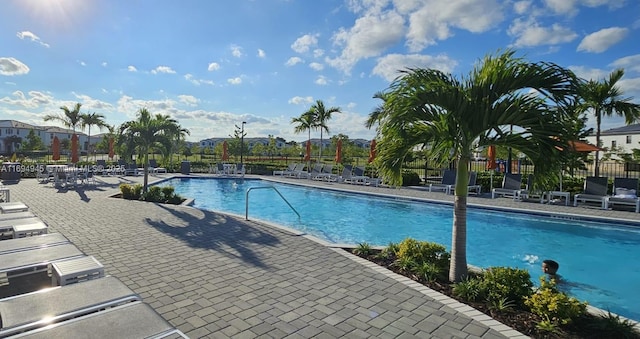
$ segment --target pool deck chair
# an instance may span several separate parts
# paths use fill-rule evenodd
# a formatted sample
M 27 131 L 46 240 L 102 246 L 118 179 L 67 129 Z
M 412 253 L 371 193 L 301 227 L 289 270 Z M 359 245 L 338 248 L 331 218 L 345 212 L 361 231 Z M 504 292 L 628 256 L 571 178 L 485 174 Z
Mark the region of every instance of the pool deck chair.
M 352 175 L 348 178 L 343 181 L 352 184 L 358 184 L 365 185 L 367 180 L 371 178 L 367 176 L 365 174 L 365 168 L 361 166 L 355 166 L 357 167 L 353 168 Z
M 47 339 L 54 338 L 170 338 L 189 338 L 164 319 L 152 308 L 144 303 L 137 301 L 114 307 L 101 311 L 53 324 L 49 326 L 18 334 L 13 338 L 43 338 Z
M 635 207 L 635 212 L 640 213 L 640 199 L 637 195 L 638 185 L 639 179 L 635 178 L 614 178 L 613 189 L 614 195 L 605 197 L 604 208 L 607 209 L 616 205 L 623 205 Z
M 524 189 L 520 190 L 520 192 L 518 192 L 518 195 L 521 200 L 524 200 L 535 197 L 539 197 L 540 199 L 540 203 L 544 203 L 546 193 L 543 191 L 538 189 L 534 189 L 534 176 L 533 174 L 529 174 L 527 178 L 527 183 Z
M 0 212 L 2 213 L 6 213 L 25 212 L 29 210 L 28 206 L 21 202 L 8 202 L 6 203 L 0 203 Z
M 51 233 L 38 236 L 28 237 L 4 241 L 0 241 L 0 255 L 9 253 L 34 249 L 51 246 L 55 246 L 69 243 L 69 240 L 60 233 Z
M 601 204 L 601 208 L 605 209 L 605 200 L 607 196 L 608 186 L 608 177 L 587 177 L 585 180 L 583 193 L 576 194 L 574 197 L 574 206 L 578 206 L 578 202 L 598 202 Z
M 472 171 L 470 172 L 469 173 L 469 179 L 467 187 L 468 192 L 470 193 L 474 193 L 478 196 L 481 192 L 481 185 L 477 184 L 477 172 L 473 171 Z
M 157 163 L 156 159 L 149 159 L 149 172 L 156 174 L 161 173 L 167 173 L 167 169 L 163 167 L 159 167 Z
M 273 175 L 276 176 L 283 176 L 289 173 L 293 172 L 298 164 L 294 163 L 292 163 L 288 165 L 288 167 L 284 170 L 277 170 L 273 171 Z
M 13 238 L 20 238 L 30 236 L 45 234 L 47 233 L 47 226 L 40 218 L 36 217 L 30 218 L 25 218 L 5 220 L 0 221 L 0 232 L 7 233 L 7 230 L 10 230 Z
M 318 175 L 322 173 L 322 169 L 324 165 L 325 164 L 319 162 L 314 164 L 314 165 L 309 173 L 302 173 L 298 174 L 297 178 L 300 178 L 311 179 Z
M 321 172 L 313 177 L 311 178 L 314 180 L 328 181 L 328 177 L 329 178 L 333 175 L 332 170 L 333 172 L 333 165 L 331 164 L 325 164 L 322 168 Z
M 109 276 L 67 286 L 60 286 L 6 298 L 0 300 L 0 316 L 2 320 L 2 326 L 0 330 L 0 337 L 11 335 L 44 327 L 52 323 L 56 323 L 133 302 L 142 300 L 139 296 L 116 278 Z
M 505 197 L 510 197 L 516 200 L 520 198 L 519 194 L 522 189 L 521 182 L 522 184 L 522 174 L 505 173 L 502 184 L 502 188 L 496 188 L 492 189 L 492 200 L 497 195 Z
M 429 186 L 429 192 L 438 191 L 449 192 L 454 185 L 455 187 L 456 175 L 456 170 L 447 169 L 443 171 L 441 183 L 431 184 Z
M 0 221 L 16 219 L 37 217 L 36 216 L 36 215 L 29 211 L 25 211 L 27 212 L 17 212 L 2 214 L 0 214 Z
M 74 245 L 70 243 L 53 246 L 42 247 L 21 251 L 7 253 L 0 255 L 0 284 L 9 282 L 12 277 L 22 276 L 38 272 L 47 271 L 52 262 L 84 256 L 83 252 Z M 14 241 L 12 240 L 4 240 L 7 241 Z

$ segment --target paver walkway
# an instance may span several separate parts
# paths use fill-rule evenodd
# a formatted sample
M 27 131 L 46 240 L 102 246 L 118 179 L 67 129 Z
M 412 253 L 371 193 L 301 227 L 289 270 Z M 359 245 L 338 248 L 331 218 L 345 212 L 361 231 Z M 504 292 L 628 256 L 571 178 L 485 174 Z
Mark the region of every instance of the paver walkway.
M 181 206 L 164 205 L 110 198 L 111 194 L 118 193 L 118 184 L 141 182 L 143 177 L 98 177 L 96 186 L 65 190 L 38 183 L 35 179 L 24 179 L 15 185 L 10 185 L 12 201 L 22 201 L 50 226 L 51 231 L 62 233 L 87 254 L 95 256 L 105 267 L 105 272 L 120 279 L 172 324 L 192 338 L 337 338 L 492 338 L 517 337 L 521 334 L 464 305 L 455 302 L 420 285 L 337 249 L 328 247 L 299 234 L 222 214 Z M 411 189 L 394 190 L 362 187 L 395 194 L 424 194 Z M 503 203 L 510 204 L 509 199 L 498 199 Z

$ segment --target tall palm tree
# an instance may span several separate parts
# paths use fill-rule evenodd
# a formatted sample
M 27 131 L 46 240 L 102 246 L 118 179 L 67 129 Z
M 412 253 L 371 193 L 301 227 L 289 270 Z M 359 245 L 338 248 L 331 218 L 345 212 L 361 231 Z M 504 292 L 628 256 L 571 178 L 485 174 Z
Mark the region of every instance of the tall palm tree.
M 123 140 L 131 140 L 135 146 L 138 154 L 142 155 L 144 172 L 143 192 L 147 191 L 148 182 L 149 152 L 152 147 L 160 146 L 166 148 L 170 148 L 174 137 L 181 128 L 177 121 L 166 116 L 159 114 L 155 116 L 151 115 L 146 108 L 141 108 L 137 114 L 137 119 L 123 123 L 120 128 L 120 134 Z
M 298 134 L 299 133 L 303 133 L 304 131 L 308 131 L 308 138 L 307 143 L 310 143 L 310 134 L 311 130 L 314 126 L 316 119 L 313 110 L 309 110 L 305 112 L 299 117 L 292 118 L 291 123 L 296 124 L 294 127 L 294 133 Z
M 601 126 L 602 117 L 606 116 L 610 117 L 614 115 L 623 116 L 627 124 L 631 124 L 640 120 L 640 105 L 631 102 L 634 98 L 623 98 L 622 93 L 617 84 L 624 74 L 624 70 L 620 69 L 616 69 L 609 75 L 609 79 L 605 79 L 600 82 L 594 80 L 582 81 L 578 89 L 580 103 L 578 107 L 580 111 L 584 112 L 591 109 L 596 119 L 596 145 L 600 148 Z M 594 175 L 599 177 L 599 151 L 596 151 L 594 167 Z
M 316 103 L 311 106 L 309 110 L 313 112 L 314 122 L 312 128 L 320 130 L 320 138 L 319 161 L 320 161 L 322 157 L 323 135 L 323 131 L 330 132 L 327 123 L 331 118 L 333 113 L 341 113 L 341 109 L 338 107 L 331 107 L 327 109 L 324 104 L 322 100 L 317 100 Z
M 535 164 L 536 179 L 553 178 L 557 180 L 563 154 L 559 149 L 567 148 L 568 142 L 563 138 L 568 118 L 563 109 L 554 109 L 554 105 L 561 105 L 570 99 L 575 90 L 575 77 L 571 72 L 551 63 L 530 63 L 515 57 L 513 51 L 507 51 L 495 56 L 487 56 L 467 76 L 459 79 L 434 69 L 411 69 L 403 71 L 401 76 L 392 83 L 383 96 L 385 101 L 383 109 L 374 110 L 377 117 L 371 119 L 380 123 L 378 130 L 378 161 L 382 175 L 394 184 L 400 183 L 403 160 L 416 147 L 430 147 L 432 160 L 444 166 L 452 156 L 458 162 L 456 180 L 453 216 L 451 258 L 449 277 L 451 281 L 460 281 L 467 273 L 466 248 L 466 219 L 470 158 L 476 142 L 478 146 L 499 145 L 512 146 L 527 155 Z
M 60 109 L 63 110 L 63 115 L 58 115 L 52 114 L 44 116 L 44 121 L 56 121 L 61 122 L 64 126 L 73 130 L 74 135 L 76 131 L 76 126 L 80 125 L 81 117 L 81 112 L 80 114 L 81 105 L 80 103 L 76 103 L 72 110 L 66 106 L 61 106 Z
M 109 128 L 109 125 L 105 121 L 105 116 L 94 112 L 95 113 L 90 113 L 80 114 L 80 124 L 81 130 L 88 126 L 88 136 L 87 157 L 86 157 L 88 163 L 89 160 L 89 156 L 91 145 L 91 126 L 97 126 L 101 130 L 104 128 Z

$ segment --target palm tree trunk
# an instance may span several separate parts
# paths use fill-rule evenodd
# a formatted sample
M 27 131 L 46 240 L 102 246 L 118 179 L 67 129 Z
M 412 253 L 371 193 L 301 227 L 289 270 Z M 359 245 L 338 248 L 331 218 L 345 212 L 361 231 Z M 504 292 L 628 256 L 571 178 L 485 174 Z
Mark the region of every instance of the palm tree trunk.
M 452 282 L 459 282 L 468 272 L 466 257 L 466 223 L 468 187 L 468 167 L 462 160 L 458 165 L 456 177 L 455 194 L 454 203 L 452 236 L 451 257 L 450 265 L 449 280 Z
M 90 151 L 91 145 L 90 141 L 91 136 L 90 131 L 90 124 L 88 127 L 88 138 L 87 151 L 86 149 L 87 153 L 86 160 L 88 164 L 89 161 Z
M 147 192 L 148 180 L 148 151 L 150 150 L 146 149 L 144 153 L 143 162 L 142 166 L 143 166 L 144 179 L 143 182 L 143 193 L 145 193 Z
M 319 160 L 317 161 L 321 162 L 322 158 L 322 154 L 323 140 L 323 132 L 321 128 L 320 132 L 321 130 L 321 136 L 320 140 L 321 140 L 320 144 L 319 155 Z
M 596 113 L 595 111 L 597 123 L 596 132 L 596 146 L 600 148 L 601 127 L 601 114 L 600 109 L 596 107 Z M 594 167 L 594 176 L 598 177 L 599 175 L 599 150 L 596 150 L 595 156 Z

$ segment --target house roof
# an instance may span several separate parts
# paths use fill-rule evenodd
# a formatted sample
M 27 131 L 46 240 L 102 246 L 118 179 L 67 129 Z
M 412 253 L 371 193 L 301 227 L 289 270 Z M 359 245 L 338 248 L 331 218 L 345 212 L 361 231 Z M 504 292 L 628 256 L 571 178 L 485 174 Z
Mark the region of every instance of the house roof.
M 44 129 L 40 126 L 37 126 L 29 124 L 14 120 L 0 120 L 0 127 L 8 128 L 12 128 L 33 129 Z
M 636 134 L 640 134 L 640 124 L 631 124 L 633 125 L 628 125 L 616 128 L 609 129 L 604 131 L 601 131 L 601 135 L 621 135 Z M 595 132 L 592 134 L 595 135 Z

